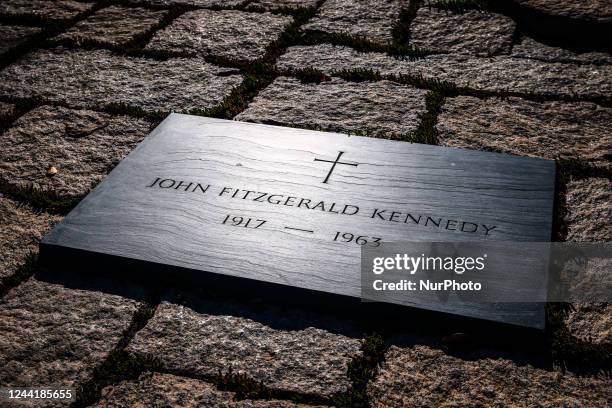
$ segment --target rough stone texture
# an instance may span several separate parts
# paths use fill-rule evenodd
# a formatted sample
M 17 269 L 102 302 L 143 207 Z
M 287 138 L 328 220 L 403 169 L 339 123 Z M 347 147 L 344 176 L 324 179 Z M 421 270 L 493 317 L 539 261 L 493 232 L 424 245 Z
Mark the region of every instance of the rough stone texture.
M 423 49 L 439 52 L 463 53 L 486 56 L 509 53 L 516 25 L 513 20 L 505 16 L 498 14 L 474 10 L 458 13 L 426 7 L 419 9 L 415 18 L 410 25 L 410 45 Z
M 49 231 L 54 224 L 60 221 L 62 217 L 45 213 L 36 213 L 32 209 L 25 205 L 21 205 L 0 195 L 0 281 L 12 275 L 23 263 L 27 254 L 31 252 L 36 252 L 38 248 L 38 243 L 45 233 Z
M 557 158 L 580 159 L 602 167 L 610 167 L 609 157 L 612 153 L 612 135 L 608 129 L 612 120 L 612 109 L 586 102 L 569 103 L 565 102 L 533 102 L 513 97 L 502 100 L 497 98 L 483 99 L 473 97 L 461 96 L 446 99 L 438 117 L 437 131 L 439 141 L 444 145 L 474 149 L 483 149 L 551 159 Z
M 0 140 L 3 148 L 0 152 L 0 173 L 9 183 L 22 186 L 31 185 L 40 190 L 50 190 L 65 196 L 76 196 L 86 194 L 92 186 L 98 182 L 149 133 L 151 123 L 122 116 L 113 116 L 86 110 L 74 110 L 58 107 L 43 106 L 29 112 L 18 119 L 10 129 L 0 136 Z M 47 176 L 48 166 L 54 166 L 59 172 L 53 176 Z
M 181 52 L 193 55 L 214 55 L 242 59 L 254 60 L 263 56 L 267 46 L 278 38 L 286 26 L 292 22 L 292 17 L 276 15 L 269 13 L 253 13 L 234 10 L 215 11 L 211 10 L 196 10 L 182 15 L 175 20 L 166 28 L 155 35 L 145 49 Z
M 207 407 L 240 408 L 299 408 L 314 407 L 293 403 L 289 401 L 271 400 L 245 400 L 235 401 L 235 393 L 217 390 L 213 385 L 200 381 L 168 374 L 150 373 L 144 373 L 135 381 L 123 381 L 116 385 L 107 387 L 102 390 L 102 399 L 93 407 L 102 408 L 147 407 L 181 407 L 186 408 Z
M 608 97 L 612 92 L 612 66 L 601 66 L 553 63 L 506 56 L 483 58 L 450 54 L 432 55 L 415 61 L 399 60 L 382 53 L 361 53 L 346 47 L 325 44 L 314 46 L 300 46 L 290 47 L 286 53 L 279 58 L 278 66 L 282 69 L 299 69 L 307 67 L 316 68 L 328 73 L 344 69 L 370 69 L 385 74 L 408 74 L 426 79 L 452 82 L 459 86 L 488 91 L 507 91 L 538 94 L 548 96 Z
M 317 4 L 317 0 L 255 0 L 247 5 L 247 9 L 257 9 L 262 8 L 266 10 L 273 10 L 281 8 L 295 9 L 315 7 Z
M 512 56 L 519 58 L 527 58 L 551 62 L 574 63 L 599 64 L 612 64 L 612 56 L 604 52 L 594 52 L 578 53 L 565 49 L 546 45 L 528 37 L 523 37 L 520 42 L 514 45 L 512 51 Z
M 415 130 L 419 123 L 419 115 L 426 111 L 425 98 L 427 91 L 413 88 L 388 81 L 352 83 L 337 78 L 318 84 L 303 84 L 298 80 L 285 77 L 279 77 L 256 97 L 246 110 L 237 116 L 236 120 L 285 125 L 294 125 L 347 133 L 372 135 L 391 138 L 396 138 Z
M 86 19 L 81 21 L 64 33 L 57 37 L 60 39 L 70 39 L 78 43 L 89 40 L 114 45 L 124 44 L 134 39 L 135 36 L 145 33 L 160 21 L 166 13 L 165 11 L 153 11 L 142 8 L 128 8 L 111 6 L 100 10 Z
M 30 16 L 40 18 L 46 20 L 67 20 L 75 17 L 79 14 L 89 10 L 95 3 L 88 3 L 72 0 L 2 0 L 0 3 L 0 15 L 19 16 Z
M 233 315 L 199 312 L 187 307 L 164 301 L 144 329 L 140 330 L 126 349 L 132 353 L 152 354 L 160 358 L 166 368 L 202 375 L 215 375 L 221 372 L 243 373 L 273 389 L 331 396 L 335 393 L 345 391 L 349 385 L 347 371 L 350 360 L 359 353 L 360 341 L 312 327 L 301 330 L 279 330 L 249 318 Z
M 41 28 L 33 27 L 10 25 L 4 25 L 0 24 L 0 55 L 12 48 L 22 43 L 26 40 L 33 35 L 41 32 Z
M 0 94 L 16 97 L 40 97 L 55 101 L 64 102 L 74 107 L 87 107 L 100 108 L 110 103 L 124 103 L 150 110 L 186 110 L 211 107 L 219 103 L 242 79 L 242 75 L 233 75 L 235 70 L 219 68 L 197 58 L 174 58 L 163 61 L 114 55 L 108 50 L 69 50 L 59 47 L 47 50 L 43 49 L 28 55 L 0 72 Z
M 612 21 L 612 3 L 608 0 L 584 0 L 578 1 L 556 0 L 514 0 L 515 2 L 524 6 L 530 8 L 552 15 L 572 18 L 575 19 L 611 23 Z
M 185 5 L 201 7 L 210 7 L 214 6 L 219 7 L 231 7 L 238 6 L 244 3 L 246 0 L 127 0 L 131 3 L 140 4 L 144 3 L 152 5 L 164 6 L 179 5 Z
M 328 33 L 341 33 L 364 37 L 375 42 L 385 43 L 392 40 L 392 31 L 394 24 L 398 21 L 402 7 L 407 6 L 409 1 L 401 0 L 383 0 L 375 3 L 365 0 L 327 0 L 318 11 L 317 15 L 301 28 L 308 30 L 320 31 Z
M 574 242 L 612 242 L 612 181 L 604 178 L 588 178 L 586 179 L 570 181 L 567 186 L 566 203 L 567 212 L 565 218 L 568 231 L 567 240 Z
M 551 407 L 607 406 L 611 381 L 606 379 L 582 378 L 534 368 L 527 366 L 519 367 L 507 360 L 484 359 L 475 361 L 466 361 L 446 355 L 441 351 L 422 346 L 404 349 L 393 346 L 389 350 L 377 378 L 368 385 L 368 392 L 372 400 L 372 407 L 399 407 L 414 406 L 419 407 L 442 406 L 494 406 Z
M 596 344 L 612 344 L 612 305 L 608 304 L 579 304 L 574 305 L 575 309 L 569 313 L 566 324 L 572 335 L 586 342 L 590 342 Z
M 99 292 L 66 288 L 60 285 L 48 283 L 32 279 L 11 290 L 0 302 L 0 383 L 4 386 L 42 386 L 59 385 L 67 387 L 73 387 L 91 378 L 92 370 L 96 365 L 100 364 L 117 343 L 129 325 L 138 305 L 136 301 L 122 297 Z

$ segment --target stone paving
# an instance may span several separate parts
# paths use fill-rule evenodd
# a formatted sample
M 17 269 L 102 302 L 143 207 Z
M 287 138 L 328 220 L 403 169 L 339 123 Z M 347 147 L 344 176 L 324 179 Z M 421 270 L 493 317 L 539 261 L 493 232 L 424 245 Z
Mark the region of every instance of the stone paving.
M 232 299 L 190 289 L 174 289 L 82 281 L 71 275 L 51 277 L 36 265 L 37 242 L 170 111 L 234 119 L 545 158 L 557 161 L 558 180 L 553 239 L 577 242 L 608 242 L 612 240 L 612 58 L 610 54 L 612 33 L 612 7 L 608 1 L 506 0 L 503 7 L 487 1 L 237 0 L 61 0 L 45 1 L 3 0 L 0 11 L 0 386 L 71 386 L 78 391 L 73 407 L 176 406 L 246 407 L 555 406 L 610 406 L 610 373 L 612 369 L 612 310 L 609 304 L 574 304 L 572 309 L 552 308 L 547 315 L 547 332 L 533 342 L 543 346 L 515 347 L 520 337 L 502 343 L 477 334 L 457 335 L 461 327 L 435 328 L 404 323 L 392 329 L 326 313 L 297 309 L 287 310 L 256 299 Z

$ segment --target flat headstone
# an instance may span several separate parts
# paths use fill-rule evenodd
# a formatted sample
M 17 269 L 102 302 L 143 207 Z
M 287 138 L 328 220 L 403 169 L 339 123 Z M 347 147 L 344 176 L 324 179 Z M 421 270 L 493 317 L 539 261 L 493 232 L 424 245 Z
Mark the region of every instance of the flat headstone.
M 142 262 L 152 274 L 156 266 L 172 267 L 174 279 L 183 274 L 191 279 L 224 278 L 276 288 L 337 294 L 349 299 L 360 298 L 360 245 L 343 234 L 364 237 L 374 248 L 381 242 L 420 241 L 550 241 L 555 173 L 553 161 L 353 136 L 172 114 L 125 159 L 43 240 L 41 257 L 52 263 L 57 256 L 89 262 L 99 256 L 107 260 L 131 259 Z M 505 321 L 499 314 L 464 310 L 461 314 Z M 541 327 L 541 320 L 521 322 L 527 326 Z M 429 216 L 437 222 L 425 222 Z

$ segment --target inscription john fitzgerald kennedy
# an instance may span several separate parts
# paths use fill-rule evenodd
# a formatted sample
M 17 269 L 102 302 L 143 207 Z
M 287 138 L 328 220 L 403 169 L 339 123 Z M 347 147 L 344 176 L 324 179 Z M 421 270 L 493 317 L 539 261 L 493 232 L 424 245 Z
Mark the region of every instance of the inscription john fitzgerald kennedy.
M 356 204 L 339 203 L 274 193 L 223 186 L 218 186 L 194 181 L 176 180 L 168 178 L 156 177 L 154 181 L 145 187 L 172 190 L 179 192 L 187 192 L 205 194 L 209 193 L 227 199 L 245 200 L 270 205 L 279 205 L 301 209 L 351 216 L 359 215 L 368 217 L 377 221 L 408 224 L 426 228 L 441 229 L 460 233 L 479 234 L 486 236 L 493 235 L 498 226 L 444 217 L 428 214 L 417 214 L 408 210 L 399 211 L 395 209 L 377 208 L 362 208 Z

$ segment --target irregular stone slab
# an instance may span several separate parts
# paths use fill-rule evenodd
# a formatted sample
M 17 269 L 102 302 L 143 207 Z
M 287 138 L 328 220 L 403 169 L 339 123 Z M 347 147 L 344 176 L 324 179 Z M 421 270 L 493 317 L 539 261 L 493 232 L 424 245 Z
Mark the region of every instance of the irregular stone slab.
M 388 0 L 380 1 L 375 4 L 366 0 L 327 0 L 321 7 L 315 17 L 302 27 L 304 29 L 332 33 L 342 33 L 362 37 L 375 42 L 385 43 L 392 40 L 392 30 L 394 25 L 399 19 L 401 9 L 409 4 L 406 0 Z
M 12 275 L 23 263 L 27 254 L 37 252 L 38 248 L 38 244 L 43 235 L 51 229 L 54 224 L 60 221 L 62 217 L 45 213 L 35 212 L 26 205 L 20 204 L 9 199 L 0 196 L 0 237 L 0 281 Z
M 18 45 L 22 43 L 32 36 L 41 32 L 42 30 L 41 28 L 33 27 L 10 25 L 4 25 L 0 24 L 0 54 L 1 54 Z
M 612 3 L 607 0 L 589 0 L 577 1 L 555 0 L 514 0 L 516 3 L 550 15 L 565 17 L 575 19 L 607 23 L 612 22 Z
M 55 385 L 74 388 L 91 378 L 93 368 L 102 362 L 113 349 L 130 325 L 132 317 L 139 305 L 136 301 L 122 297 L 94 291 L 71 289 L 55 284 L 51 284 L 31 278 L 30 280 L 11 290 L 0 302 L 0 383 L 4 386 L 26 387 Z
M 236 120 L 324 129 L 330 131 L 372 135 L 381 137 L 396 138 L 416 130 L 419 124 L 419 115 L 426 112 L 425 101 L 426 91 L 387 81 L 351 83 L 337 78 L 318 84 L 303 84 L 298 80 L 285 77 L 279 77 L 256 97 L 246 110 L 237 116 Z
M 380 371 L 374 381 L 369 384 L 368 389 L 372 407 L 439 406 L 544 406 L 606 406 L 609 396 L 610 380 L 574 376 L 533 368 L 529 366 L 518 367 L 511 361 L 500 359 L 484 359 L 476 361 L 468 361 L 445 355 L 442 351 L 420 346 L 404 349 L 392 346 L 388 352 Z
M 19 118 L 10 129 L 0 136 L 3 148 L 0 154 L 0 172 L 3 178 L 10 183 L 23 186 L 32 185 L 37 189 L 53 191 L 65 196 L 79 196 L 85 194 L 96 184 L 150 132 L 150 122 L 123 116 L 114 116 L 87 110 L 75 110 L 59 107 L 42 106 L 31 111 Z M 50 176 L 47 171 L 51 165 L 58 171 L 55 175 Z
M 274 10 L 282 8 L 295 9 L 316 7 L 317 3 L 317 0 L 255 0 L 247 5 L 247 9 L 257 9 L 262 8 L 266 10 Z
M 141 4 L 144 2 L 147 4 L 160 6 L 183 5 L 202 7 L 233 7 L 238 6 L 246 2 L 243 0 L 128 0 L 130 3 Z
M 30 54 L 0 72 L 0 94 L 23 98 L 40 97 L 50 100 L 64 102 L 74 107 L 101 108 L 112 102 L 120 102 L 150 110 L 177 111 L 211 107 L 219 103 L 242 79 L 242 75 L 234 74 L 235 70 L 222 69 L 197 58 L 174 58 L 164 61 L 142 58 L 119 56 L 105 50 L 69 50 L 62 47 L 51 49 L 43 49 Z
M 4 0 L 0 2 L 0 15 L 19 16 L 27 16 L 40 18 L 44 20 L 67 20 L 75 17 L 79 14 L 90 10 L 94 4 L 93 2 L 89 3 L 72 0 Z
M 399 60 L 382 53 L 361 53 L 349 48 L 324 44 L 315 46 L 300 46 L 290 47 L 286 53 L 279 58 L 278 67 L 282 69 L 302 69 L 308 67 L 316 68 L 328 73 L 345 69 L 370 69 L 384 74 L 406 74 L 434 81 L 448 81 L 460 86 L 480 90 L 501 92 L 506 91 L 537 94 L 547 96 L 578 96 L 586 98 L 608 98 L 612 91 L 612 66 L 604 66 L 550 63 L 506 56 L 483 58 L 450 54 L 433 55 L 413 61 Z
M 145 33 L 154 26 L 159 23 L 166 13 L 165 11 L 153 11 L 142 8 L 127 8 L 115 6 L 111 6 L 98 11 L 86 19 L 81 21 L 64 33 L 57 37 L 60 39 L 70 39 L 78 43 L 85 41 L 94 41 L 114 45 L 124 44 L 134 39 L 135 36 Z
M 612 64 L 612 56 L 604 52 L 596 52 L 576 53 L 572 51 L 557 47 L 549 46 L 541 43 L 529 37 L 523 37 L 519 43 L 514 45 L 512 49 L 512 56 L 519 58 L 527 58 L 551 62 L 574 63 L 599 64 Z
M 565 216 L 568 231 L 567 240 L 575 242 L 608 242 L 612 241 L 612 181 L 604 178 L 588 178 L 586 179 L 570 181 L 567 186 L 566 203 L 566 208 L 567 212 Z
M 292 17 L 276 15 L 269 13 L 252 13 L 234 10 L 215 11 L 211 10 L 196 10 L 182 15 L 175 20 L 165 29 L 156 33 L 145 49 L 181 52 L 193 55 L 213 55 L 252 60 L 262 57 L 265 53 L 266 47 L 278 38 L 286 26 L 292 22 Z
M 273 389 L 321 395 L 327 397 L 346 390 L 350 384 L 347 374 L 348 365 L 352 358 L 359 353 L 360 341 L 312 327 L 301 330 L 288 330 L 276 329 L 249 318 L 231 314 L 198 312 L 188 307 L 164 301 L 144 329 L 138 332 L 126 350 L 133 353 L 151 354 L 160 358 L 167 369 L 211 376 L 223 372 L 243 373 Z
M 102 396 L 100 400 L 94 407 L 103 408 L 119 408 L 137 406 L 164 406 L 171 407 L 178 406 L 186 408 L 211 407 L 238 408 L 302 408 L 313 407 L 282 400 L 235 400 L 235 393 L 217 390 L 214 386 L 208 383 L 192 379 L 169 374 L 151 373 L 144 373 L 136 381 L 123 381 L 115 385 L 106 387 L 102 391 Z
M 563 158 L 583 160 L 602 167 L 610 167 L 609 157 L 612 152 L 612 135 L 608 129 L 612 119 L 612 109 L 586 102 L 571 103 L 563 102 L 548 102 L 540 103 L 512 97 L 501 100 L 496 98 L 485 99 L 463 96 L 446 99 L 438 117 L 437 129 L 439 142 L 444 145 L 482 150 L 482 149 L 550 159 Z
M 427 7 L 423 7 L 418 10 L 415 18 L 410 25 L 410 44 L 418 48 L 439 52 L 463 53 L 484 56 L 509 53 L 516 25 L 512 19 L 499 14 L 474 10 L 458 13 Z

